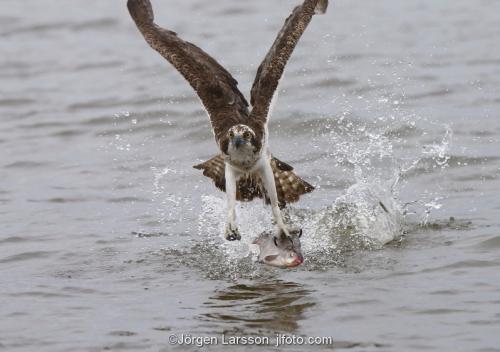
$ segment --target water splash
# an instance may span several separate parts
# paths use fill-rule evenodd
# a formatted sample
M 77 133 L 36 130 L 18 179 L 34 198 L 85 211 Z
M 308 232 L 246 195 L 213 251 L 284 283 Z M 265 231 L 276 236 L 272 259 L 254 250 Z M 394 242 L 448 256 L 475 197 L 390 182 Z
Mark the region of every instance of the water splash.
M 178 196 L 174 193 L 168 192 L 168 188 L 165 181 L 169 174 L 176 174 L 177 170 L 168 167 L 164 168 L 151 167 L 153 174 L 154 179 L 153 182 L 153 202 L 159 202 L 160 206 L 156 208 L 158 213 L 160 222 L 162 223 L 174 216 L 173 210 L 179 207 L 182 201 L 182 197 Z
M 440 143 L 435 143 L 424 145 L 422 149 L 424 155 L 430 155 L 437 165 L 443 168 L 447 167 L 450 157 L 449 152 L 452 140 L 453 135 L 453 131 L 449 125 L 444 125 L 445 129 L 445 134 L 442 139 Z
M 401 233 L 402 213 L 399 205 L 389 192 L 372 184 L 356 184 L 348 189 L 344 195 L 336 199 L 332 205 L 324 209 L 312 210 L 297 208 L 289 208 L 285 215 L 291 223 L 299 224 L 304 230 L 302 241 L 303 249 L 306 254 L 306 267 L 313 270 L 341 263 L 343 254 L 359 249 L 377 249 L 398 237 Z M 248 263 L 249 258 L 254 263 L 258 254 L 258 247 L 251 243 L 255 236 L 265 230 L 272 228 L 269 213 L 269 209 L 259 204 L 252 203 L 240 205 L 238 211 L 238 219 L 239 227 L 242 232 L 242 240 L 238 242 L 229 242 L 223 239 L 224 222 L 226 210 L 225 197 L 209 196 L 203 196 L 203 211 L 200 215 L 199 224 L 199 234 L 201 238 L 209 238 L 204 242 L 208 249 L 217 247 L 226 264 L 218 269 L 222 271 L 229 267 L 235 268 L 242 262 Z
M 321 209 L 305 209 L 295 206 L 288 209 L 285 214 L 289 222 L 301 226 L 305 234 L 302 240 L 302 245 L 306 258 L 305 265 L 297 270 L 322 270 L 333 265 L 342 265 L 346 255 L 358 250 L 375 250 L 403 236 L 407 214 L 418 214 L 423 219 L 427 219 L 432 211 L 441 207 L 441 197 L 429 194 L 405 203 L 399 199 L 400 190 L 408 184 L 406 176 L 424 160 L 432 160 L 436 167 L 443 168 L 447 166 L 453 133 L 449 126 L 444 126 L 444 134 L 441 140 L 423 145 L 421 155 L 398 157 L 395 146 L 398 142 L 404 144 L 403 138 L 388 138 L 387 129 L 380 126 L 358 123 L 347 123 L 339 130 L 331 130 L 326 134 L 332 147 L 329 151 L 328 158 L 335 161 L 339 167 L 347 162 L 353 166 L 354 183 L 328 206 Z M 243 236 L 241 243 L 228 242 L 223 239 L 224 221 L 226 212 L 225 197 L 221 196 L 203 196 L 203 210 L 200 215 L 198 232 L 202 238 L 209 238 L 207 244 L 217 249 L 224 260 L 218 272 L 221 276 L 228 267 L 243 267 L 247 268 L 241 275 L 260 275 L 259 271 L 248 270 L 248 261 L 255 261 L 257 254 L 257 247 L 251 244 L 254 237 L 261 232 L 272 228 L 268 209 L 257 202 L 238 205 L 238 223 Z M 411 205 L 412 211 L 408 210 Z
M 347 255 L 360 250 L 376 250 L 403 235 L 408 215 L 419 215 L 422 225 L 427 222 L 432 211 L 441 208 L 442 196 L 430 192 L 424 196 L 404 201 L 400 200 L 400 190 L 408 185 L 410 175 L 425 164 L 431 163 L 434 170 L 447 168 L 453 133 L 450 126 L 445 125 L 442 137 L 434 141 L 427 140 L 420 147 L 421 153 L 417 155 L 406 155 L 405 144 L 418 142 L 423 138 L 415 138 L 412 142 L 408 136 L 419 134 L 425 136 L 426 128 L 417 126 L 419 119 L 413 115 L 399 115 L 401 110 L 391 109 L 392 113 L 386 116 L 381 113 L 370 122 L 354 119 L 347 110 L 339 117 L 323 117 L 315 133 L 314 145 L 321 146 L 325 165 L 331 165 L 317 177 L 328 179 L 332 168 L 342 170 L 351 182 L 347 189 L 339 195 L 331 194 L 330 204 L 318 209 L 304 209 L 295 205 L 285 212 L 288 221 L 303 228 L 305 234 L 302 239 L 306 262 L 296 270 L 323 270 L 334 265 L 343 265 Z M 240 203 L 237 208 L 239 228 L 242 234 L 242 241 L 228 242 L 222 237 L 227 213 L 225 195 L 221 193 L 202 196 L 201 211 L 196 225 L 198 236 L 189 236 L 181 246 L 160 250 L 160 255 L 168 260 L 175 258 L 188 266 L 198 268 L 209 278 L 230 278 L 253 277 L 278 274 L 279 270 L 255 264 L 259 249 L 250 242 L 260 233 L 273 228 L 268 207 L 259 202 Z M 182 219 L 184 211 L 189 204 L 189 199 L 180 197 L 168 187 L 169 181 L 184 172 L 170 167 L 155 167 L 151 168 L 153 176 L 152 200 L 158 211 L 159 223 L 186 224 Z M 329 197 L 327 190 L 320 193 L 316 192 L 311 196 Z M 392 99 L 377 104 L 386 103 L 395 106 Z

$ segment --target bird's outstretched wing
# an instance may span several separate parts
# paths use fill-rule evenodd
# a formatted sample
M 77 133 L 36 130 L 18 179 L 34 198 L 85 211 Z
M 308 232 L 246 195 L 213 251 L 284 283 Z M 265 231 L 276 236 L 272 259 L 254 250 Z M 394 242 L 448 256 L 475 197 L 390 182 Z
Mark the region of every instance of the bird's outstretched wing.
M 248 117 L 248 103 L 237 87 L 237 82 L 226 69 L 225 69 L 214 59 L 197 46 L 179 38 L 176 33 L 160 27 L 154 23 L 154 16 L 150 0 L 128 0 L 127 6 L 132 17 L 148 44 L 172 64 L 192 86 L 200 98 L 209 115 L 216 139 L 221 148 L 221 140 L 228 129 L 235 124 L 244 122 Z
M 258 69 L 251 91 L 251 100 L 252 110 L 250 114 L 250 118 L 254 123 L 264 125 L 266 124 L 272 99 L 274 95 L 284 71 L 286 64 L 290 57 L 296 45 L 315 13 L 325 13 L 328 5 L 328 0 L 305 0 L 302 5 L 297 6 L 286 20 L 282 28 L 269 51 Z

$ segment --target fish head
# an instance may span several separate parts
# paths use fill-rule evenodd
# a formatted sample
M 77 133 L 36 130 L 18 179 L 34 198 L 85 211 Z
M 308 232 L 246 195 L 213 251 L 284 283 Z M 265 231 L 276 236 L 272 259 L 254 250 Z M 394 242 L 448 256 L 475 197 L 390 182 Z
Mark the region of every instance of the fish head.
M 304 259 L 302 253 L 300 239 L 302 232 L 289 236 L 282 236 L 276 237 L 271 233 L 265 232 L 252 242 L 258 245 L 260 250 L 259 261 L 268 265 L 285 268 L 289 268 L 297 266 L 303 263 Z

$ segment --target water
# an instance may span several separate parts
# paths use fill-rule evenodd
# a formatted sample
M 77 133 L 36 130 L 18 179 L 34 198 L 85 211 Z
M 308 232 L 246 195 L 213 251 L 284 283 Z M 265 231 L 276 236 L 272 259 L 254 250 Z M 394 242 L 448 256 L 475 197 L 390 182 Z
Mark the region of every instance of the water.
M 500 55 L 498 48 L 500 3 L 491 0 L 427 1 L 334 1 L 327 16 L 315 18 L 290 61 L 270 125 L 272 149 L 276 156 L 293 165 L 301 176 L 318 187 L 287 213 L 287 217 L 304 228 L 305 264 L 290 271 L 255 264 L 256 249 L 249 244 L 256 234 L 271 227 L 270 212 L 258 202 L 238 207 L 242 243 L 226 243 L 221 236 L 224 223 L 224 196 L 192 166 L 217 153 L 208 121 L 196 97 L 178 74 L 145 44 L 128 15 L 123 1 L 3 1 L 0 5 L 0 157 L 2 172 L 0 187 L 0 349 L 8 351 L 149 351 L 196 350 L 196 346 L 169 345 L 169 335 L 216 336 L 219 344 L 206 345 L 204 350 L 222 350 L 221 335 L 270 337 L 273 343 L 277 333 L 298 337 L 332 337 L 315 350 L 390 351 L 500 351 L 499 211 Z M 256 68 L 292 6 L 291 1 L 213 2 L 193 0 L 154 2 L 158 20 L 211 53 L 237 77 L 242 91 L 248 93 Z M 305 346 L 289 345 L 276 350 L 303 351 Z M 239 346 L 234 349 L 259 350 L 262 346 Z

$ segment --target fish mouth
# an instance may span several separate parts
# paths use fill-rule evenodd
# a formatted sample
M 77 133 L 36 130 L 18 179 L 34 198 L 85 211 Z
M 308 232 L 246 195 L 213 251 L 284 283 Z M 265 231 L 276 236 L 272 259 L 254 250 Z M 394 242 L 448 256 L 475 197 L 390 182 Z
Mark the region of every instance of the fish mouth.
M 298 266 L 304 262 L 304 260 L 302 256 L 299 256 L 296 258 L 291 262 L 286 264 L 285 267 L 290 268 L 292 268 Z

